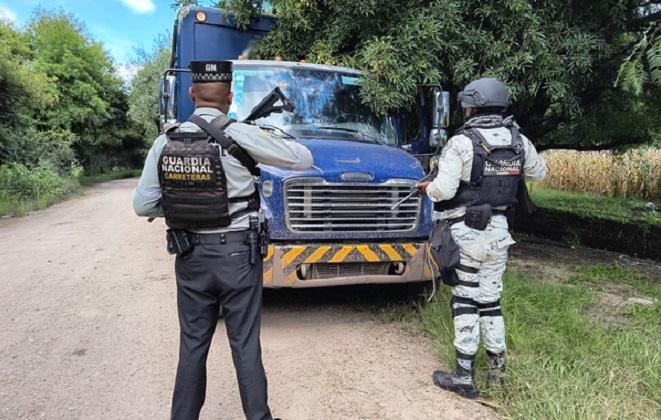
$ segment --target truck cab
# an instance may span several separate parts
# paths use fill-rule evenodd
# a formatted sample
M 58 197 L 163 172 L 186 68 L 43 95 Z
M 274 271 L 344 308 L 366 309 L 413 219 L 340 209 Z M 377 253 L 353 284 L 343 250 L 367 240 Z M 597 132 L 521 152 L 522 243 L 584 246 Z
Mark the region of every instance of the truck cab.
M 431 230 L 431 202 L 419 195 L 407 196 L 425 172 L 420 159 L 412 155 L 411 150 L 419 151 L 422 143 L 434 147 L 428 136 L 442 136 L 442 127 L 430 128 L 425 125 L 426 118 L 414 118 L 420 125 L 417 138 L 405 140 L 401 113 L 378 115 L 361 102 L 359 93 L 361 72 L 350 68 L 295 62 L 235 59 L 249 54 L 251 43 L 269 30 L 274 21 L 266 17 L 254 22 L 246 29 L 240 31 L 229 16 L 217 9 L 186 7 L 179 12 L 175 26 L 172 65 L 162 83 L 161 99 L 164 122 L 185 121 L 194 109 L 187 92 L 191 82 L 187 68 L 191 60 L 233 60 L 233 99 L 228 115 L 241 122 L 274 88 L 279 88 L 294 106 L 293 111 L 274 113 L 251 122 L 269 134 L 304 144 L 313 154 L 314 166 L 305 171 L 292 171 L 261 165 L 262 175 L 258 183 L 262 201 L 262 213 L 268 224 L 270 243 L 264 262 L 264 287 L 312 287 L 367 283 L 398 283 L 431 280 L 432 274 L 426 260 L 426 240 Z M 444 95 L 438 91 L 434 96 L 436 117 L 430 120 L 442 121 Z

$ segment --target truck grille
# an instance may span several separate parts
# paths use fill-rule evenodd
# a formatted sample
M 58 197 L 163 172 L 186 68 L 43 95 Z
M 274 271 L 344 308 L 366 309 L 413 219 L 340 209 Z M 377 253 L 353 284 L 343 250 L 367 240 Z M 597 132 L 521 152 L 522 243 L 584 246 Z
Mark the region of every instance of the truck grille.
M 285 186 L 287 225 L 294 232 L 317 232 L 340 231 L 345 232 L 408 231 L 414 229 L 417 223 L 420 206 L 420 196 L 410 197 L 396 209 L 391 211 L 391 206 L 406 196 L 414 185 L 414 181 L 387 182 L 382 184 L 354 183 L 329 183 L 319 180 L 314 181 L 299 178 L 288 181 Z
M 343 263 L 339 264 L 325 263 L 320 263 L 316 264 L 311 264 L 310 269 L 307 274 L 307 277 L 301 280 L 314 279 L 322 279 L 340 277 L 354 277 L 370 275 L 385 275 L 389 274 L 390 263 Z

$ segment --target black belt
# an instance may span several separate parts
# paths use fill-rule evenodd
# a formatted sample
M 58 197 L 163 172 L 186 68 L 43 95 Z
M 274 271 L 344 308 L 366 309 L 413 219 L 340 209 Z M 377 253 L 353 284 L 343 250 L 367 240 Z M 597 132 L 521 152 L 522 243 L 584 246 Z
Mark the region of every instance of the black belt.
M 192 242 L 196 245 L 217 245 L 237 242 L 246 243 L 248 230 L 244 230 L 242 231 L 235 231 L 220 233 L 198 233 L 190 232 Z
M 454 218 L 444 219 L 442 220 L 448 222 L 453 225 L 455 225 L 454 224 L 463 222 L 465 219 L 465 215 L 463 216 L 458 217 Z M 492 215 L 500 215 L 507 216 L 507 211 L 505 210 L 493 209 L 492 211 Z

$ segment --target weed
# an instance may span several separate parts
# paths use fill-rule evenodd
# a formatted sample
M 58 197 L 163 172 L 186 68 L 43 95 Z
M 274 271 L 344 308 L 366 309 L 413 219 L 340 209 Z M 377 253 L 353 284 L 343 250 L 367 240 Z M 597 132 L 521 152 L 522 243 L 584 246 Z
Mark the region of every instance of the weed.
M 486 369 L 483 351 L 478 354 L 478 383 L 485 397 L 494 399 L 507 417 L 526 419 L 638 419 L 658 418 L 661 411 L 661 352 L 661 332 L 658 320 L 661 309 L 658 304 L 644 307 L 634 306 L 625 309 L 635 321 L 625 326 L 604 325 L 596 322 L 587 315 L 587 309 L 598 301 L 593 285 L 625 281 L 633 285 L 645 284 L 659 293 L 660 286 L 650 282 L 625 267 L 595 267 L 579 268 L 571 284 L 541 283 L 526 275 L 508 272 L 505 279 L 505 291 L 502 302 L 507 328 L 508 358 L 508 386 L 501 390 L 489 390 L 479 374 Z M 449 290 L 444 289 L 434 302 L 426 306 L 421 313 L 422 326 L 442 347 L 442 356 L 451 365 L 454 360 L 452 320 L 449 309 Z

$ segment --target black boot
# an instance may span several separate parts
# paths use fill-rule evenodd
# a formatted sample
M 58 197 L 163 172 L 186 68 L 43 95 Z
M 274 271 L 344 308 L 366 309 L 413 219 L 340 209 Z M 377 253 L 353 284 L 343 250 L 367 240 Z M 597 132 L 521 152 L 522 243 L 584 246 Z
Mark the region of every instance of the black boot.
M 474 376 L 474 355 L 465 355 L 457 352 L 457 361 L 455 370 L 449 373 L 438 370 L 433 373 L 433 383 L 441 388 L 458 394 L 466 398 L 473 399 L 478 396 L 478 391 L 475 385 Z
M 489 368 L 487 375 L 487 382 L 489 386 L 504 386 L 506 377 L 505 374 L 505 352 L 498 353 L 494 353 L 486 351 Z

